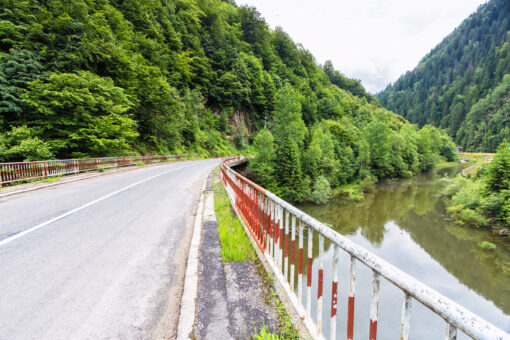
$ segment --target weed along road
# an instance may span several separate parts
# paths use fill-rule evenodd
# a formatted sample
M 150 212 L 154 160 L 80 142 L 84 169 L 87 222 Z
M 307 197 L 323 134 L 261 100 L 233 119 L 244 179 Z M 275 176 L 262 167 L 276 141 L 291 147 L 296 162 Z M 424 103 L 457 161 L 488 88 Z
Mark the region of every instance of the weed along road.
M 198 160 L 144 167 L 43 189 L 0 199 L 0 339 L 111 339 L 171 338 L 175 334 L 175 330 L 189 244 L 191 239 L 195 210 L 205 176 L 219 164 L 219 160 Z

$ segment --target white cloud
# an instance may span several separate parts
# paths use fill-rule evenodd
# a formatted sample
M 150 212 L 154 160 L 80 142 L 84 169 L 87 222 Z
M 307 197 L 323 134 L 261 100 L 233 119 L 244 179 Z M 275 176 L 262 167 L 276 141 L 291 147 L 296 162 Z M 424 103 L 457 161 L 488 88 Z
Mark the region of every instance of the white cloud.
M 331 59 L 336 68 L 349 77 L 360 79 L 367 90 L 373 93 L 384 89 L 387 84 L 394 81 L 407 70 L 411 70 L 418 64 L 419 60 L 452 31 L 485 0 L 358 0 L 354 1 L 340 0 L 237 0 L 238 4 L 256 7 L 272 28 L 280 25 L 296 42 L 300 43 L 314 55 L 319 63 Z

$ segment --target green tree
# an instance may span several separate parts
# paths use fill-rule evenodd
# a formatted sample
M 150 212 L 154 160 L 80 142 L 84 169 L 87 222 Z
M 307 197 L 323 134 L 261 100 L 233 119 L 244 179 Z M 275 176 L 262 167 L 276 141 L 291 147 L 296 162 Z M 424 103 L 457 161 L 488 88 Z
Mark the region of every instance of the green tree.
M 276 159 L 274 168 L 275 178 L 277 186 L 277 193 L 285 200 L 293 202 L 300 202 L 305 198 L 307 190 L 306 184 L 303 180 L 302 176 L 300 152 L 297 144 L 289 134 L 283 140 L 279 140 L 276 146 Z
M 301 107 L 299 95 L 290 85 L 286 85 L 277 91 L 275 96 L 274 117 L 274 123 L 273 132 L 277 142 L 279 142 L 289 138 L 300 147 L 302 147 L 306 131 L 306 127 L 302 119 L 301 111 Z
M 489 164 L 487 168 L 487 186 L 490 191 L 499 191 L 507 189 L 510 189 L 510 150 L 508 142 L 504 141 L 498 148 L 496 153 L 493 159 Z
M 257 133 L 253 143 L 254 159 L 250 161 L 249 165 L 250 169 L 255 175 L 258 182 L 264 187 L 271 191 L 274 190 L 274 164 L 276 156 L 274 145 L 274 139 L 270 131 L 265 128 Z
M 41 140 L 33 129 L 29 128 L 25 125 L 14 127 L 4 135 L 0 134 L 0 161 L 33 161 L 50 159 L 54 156 L 48 144 Z
M 387 126 L 381 122 L 376 121 L 369 124 L 364 131 L 364 134 L 367 142 L 370 147 L 370 164 L 371 170 L 376 177 L 380 179 L 391 175 L 393 170 L 390 161 L 390 148 L 389 131 Z
M 61 73 L 54 73 L 46 80 L 37 80 L 30 83 L 26 91 L 22 96 L 24 102 L 34 109 L 34 119 L 31 124 L 37 125 L 41 135 L 54 151 L 57 157 L 109 156 L 114 155 L 120 155 L 130 152 L 132 143 L 138 134 L 135 130 L 135 122 L 126 114 L 132 105 L 122 89 L 115 86 L 112 80 L 107 78 L 102 78 L 89 72 L 82 71 L 77 74 Z
M 327 202 L 331 195 L 331 190 L 330 185 L 328 181 L 324 176 L 320 176 L 315 183 L 313 187 L 312 194 L 311 192 L 310 199 L 311 201 L 317 204 L 322 204 L 327 203 Z

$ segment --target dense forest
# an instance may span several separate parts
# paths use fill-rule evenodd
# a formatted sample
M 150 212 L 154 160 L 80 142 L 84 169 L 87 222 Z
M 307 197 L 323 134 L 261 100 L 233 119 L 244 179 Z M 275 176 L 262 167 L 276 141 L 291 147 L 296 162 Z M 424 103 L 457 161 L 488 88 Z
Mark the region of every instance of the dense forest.
M 359 178 L 367 187 L 381 178 L 407 176 L 429 169 L 442 157 L 451 160 L 456 158 L 453 141 L 443 132 L 431 126 L 419 130 L 401 117 L 381 107 L 377 99 L 367 93 L 359 81 L 347 78 L 328 61 L 321 67 L 307 50 L 293 42 L 281 28 L 271 29 L 254 8 L 240 7 L 233 2 L 216 0 L 20 0 L 1 0 L 0 17 L 0 161 L 77 157 L 194 152 L 204 156 L 232 154 L 239 151 L 258 154 L 253 166 L 256 178 L 288 200 L 299 201 L 315 192 L 323 195 L 330 188 Z
M 290 85 L 286 85 L 275 94 L 274 117 L 269 129 L 264 129 L 258 132 L 251 147 L 255 158 L 250 161 L 249 169 L 255 180 L 265 187 L 288 201 L 299 202 L 308 199 L 317 203 L 326 203 L 331 194 L 331 189 L 349 183 L 356 184 L 361 191 L 370 191 L 376 182 L 384 178 L 407 177 L 429 170 L 442 160 L 453 161 L 458 159 L 454 143 L 446 133 L 430 125 L 419 129 L 406 121 L 401 117 L 374 104 L 364 104 L 366 99 L 352 96 L 347 100 L 360 108 L 347 115 L 341 115 L 306 126 L 301 114 L 300 95 Z
M 494 152 L 503 139 L 510 139 L 510 0 L 492 0 L 480 7 L 427 55 L 423 58 L 415 69 L 405 74 L 393 84 L 377 95 L 380 102 L 386 108 L 402 115 L 410 121 L 421 125 L 430 124 L 447 130 L 450 136 L 467 151 L 477 151 Z
M 220 0 L 54 0 L 0 0 L 0 160 L 7 160 L 118 155 L 132 153 L 159 153 L 192 152 L 215 155 L 233 153 L 233 146 L 243 147 L 249 135 L 270 120 L 276 91 L 286 84 L 291 84 L 300 94 L 303 117 L 307 124 L 329 117 L 337 117 L 358 109 L 361 104 L 349 101 L 352 93 L 368 102 L 376 102 L 356 80 L 347 79 L 328 62 L 322 70 L 309 52 L 294 43 L 282 29 L 271 30 L 256 10 Z

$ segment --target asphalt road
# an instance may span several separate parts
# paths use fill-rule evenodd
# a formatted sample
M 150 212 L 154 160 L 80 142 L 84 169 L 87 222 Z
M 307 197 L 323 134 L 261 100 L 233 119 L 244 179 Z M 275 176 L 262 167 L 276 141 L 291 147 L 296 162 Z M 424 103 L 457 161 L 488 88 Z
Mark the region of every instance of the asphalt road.
M 219 164 L 219 160 L 200 160 L 146 167 L 61 185 L 0 199 L 0 339 L 138 339 L 171 338 L 175 332 L 188 248 L 191 237 L 195 209 L 205 175 Z

